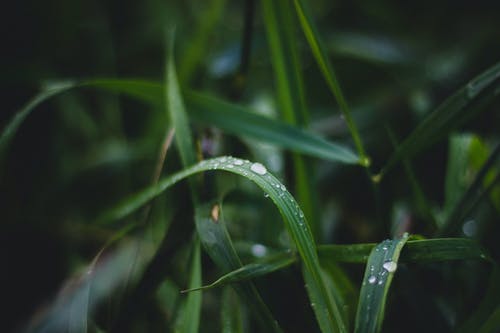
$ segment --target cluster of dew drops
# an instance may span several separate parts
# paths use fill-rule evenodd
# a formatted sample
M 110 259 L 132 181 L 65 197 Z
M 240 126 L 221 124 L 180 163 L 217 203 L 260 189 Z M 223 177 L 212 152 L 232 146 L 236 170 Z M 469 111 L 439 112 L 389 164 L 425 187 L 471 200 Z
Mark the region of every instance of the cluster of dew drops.
M 386 276 L 390 273 L 394 273 L 397 269 L 397 263 L 391 260 L 383 262 L 382 269 L 378 274 L 378 277 L 375 272 L 375 268 L 372 264 L 370 267 L 370 274 L 367 279 L 368 284 L 374 284 L 381 285 L 385 282 Z M 385 253 L 389 248 L 390 240 L 386 240 L 378 245 L 375 249 L 376 252 L 384 251 Z M 408 237 L 408 233 L 405 233 L 404 238 Z M 362 285 L 366 285 L 366 281 L 364 281 Z
M 252 177 L 252 174 L 267 178 L 268 183 L 276 189 L 279 197 L 282 198 L 286 195 L 287 191 L 286 187 L 278 181 L 269 173 L 264 165 L 257 162 L 253 163 L 249 160 L 245 160 L 229 156 L 224 156 L 222 157 L 216 158 L 209 160 L 205 160 L 200 163 L 200 166 L 212 170 L 222 169 L 223 170 L 238 170 L 244 177 Z M 300 227 L 307 228 L 306 224 L 304 221 L 304 214 L 292 196 L 289 195 L 289 202 L 292 206 L 295 215 L 300 219 Z M 264 196 L 269 197 L 268 192 Z

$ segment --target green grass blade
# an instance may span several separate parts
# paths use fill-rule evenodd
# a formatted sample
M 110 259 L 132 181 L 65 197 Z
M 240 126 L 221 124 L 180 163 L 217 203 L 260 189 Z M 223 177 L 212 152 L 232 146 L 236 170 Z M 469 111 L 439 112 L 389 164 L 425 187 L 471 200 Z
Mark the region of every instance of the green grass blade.
M 321 275 L 319 260 L 316 251 L 315 243 L 308 225 L 301 210 L 295 200 L 286 189 L 284 185 L 267 171 L 263 165 L 230 157 L 221 157 L 204 161 L 161 180 L 156 186 L 149 187 L 125 200 L 99 218 L 101 223 L 113 221 L 124 217 L 131 213 L 162 193 L 167 189 L 181 180 L 194 174 L 210 170 L 221 170 L 241 175 L 255 183 L 266 192 L 276 205 L 283 217 L 286 228 L 296 246 L 302 260 L 305 274 L 308 274 L 310 297 L 312 303 L 314 303 L 319 322 L 327 323 L 333 332 L 345 332 L 345 326 L 340 310 L 328 299 L 325 285 Z
M 187 92 L 186 101 L 193 121 L 216 126 L 232 134 L 255 138 L 297 152 L 322 159 L 349 164 L 357 164 L 360 158 L 347 146 L 330 142 L 293 126 L 252 113 L 247 108 L 228 103 L 215 98 L 192 92 Z M 97 79 L 69 85 L 39 94 L 10 120 L 4 129 L 0 138 L 0 152 L 4 151 L 26 117 L 42 102 L 58 94 L 76 87 L 90 87 L 127 95 L 158 106 L 162 106 L 164 102 L 163 86 L 155 82 L 143 80 Z
M 365 152 L 359 132 L 351 116 L 350 110 L 341 89 L 332 65 L 331 64 L 325 48 L 322 43 L 319 33 L 314 24 L 314 20 L 313 20 L 306 2 L 302 0 L 294 0 L 296 10 L 304 33 L 307 39 L 317 63 L 331 91 L 335 97 L 349 129 L 359 155 L 360 155 L 360 163 L 364 166 L 369 167 L 369 160 Z
M 199 93 L 188 92 L 186 98 L 193 119 L 202 123 L 214 125 L 232 134 L 246 136 L 258 139 L 290 150 L 296 152 L 302 153 L 327 160 L 349 164 L 355 164 L 359 162 L 359 157 L 347 147 L 342 145 L 333 143 L 290 125 L 262 116 L 257 115 L 249 111 L 247 108 L 228 103 Z
M 221 329 L 222 333 L 243 333 L 243 324 L 241 306 L 238 299 L 231 288 L 226 287 L 223 292 L 222 298 L 221 319 Z
M 228 272 L 242 268 L 241 262 L 235 250 L 228 232 L 226 228 L 223 216 L 220 212 L 221 207 L 217 204 L 213 205 L 197 205 L 195 218 L 197 230 L 205 250 L 218 267 L 224 272 Z M 268 308 L 261 298 L 253 283 L 246 281 L 233 286 L 241 298 L 247 303 L 264 329 L 271 332 L 282 332 L 281 329 Z
M 182 291 L 185 292 L 189 292 L 214 288 L 237 282 L 245 281 L 266 275 L 289 266 L 297 261 L 295 258 L 288 253 L 282 253 L 265 259 L 261 261 L 245 265 L 222 276 L 211 284 Z
M 389 160 L 380 173 L 380 177 L 384 175 L 391 169 L 403 158 L 410 158 L 442 137 L 471 117 L 500 94 L 500 63 L 497 63 L 475 78 L 442 103 L 438 108 L 428 115 L 400 145 L 397 150 L 393 153 Z
M 406 233 L 402 238 L 393 240 L 387 240 L 377 245 L 372 251 L 366 266 L 361 289 L 355 324 L 355 332 L 359 333 L 380 332 L 384 316 L 387 295 L 395 270 L 396 272 L 399 255 L 408 238 Z
M 176 332 L 183 333 L 197 333 L 199 329 L 202 297 L 201 293 L 193 293 L 188 295 L 177 321 Z M 202 284 L 201 270 L 200 241 L 196 239 L 193 243 L 192 256 L 190 267 L 190 272 L 189 289 Z
M 418 263 L 435 262 L 453 260 L 465 260 L 470 259 L 483 260 L 489 258 L 489 256 L 478 243 L 473 240 L 464 238 L 444 238 L 440 239 L 434 239 L 412 240 L 408 241 L 401 253 L 399 261 L 407 263 Z M 365 244 L 339 245 L 322 245 L 318 246 L 318 253 L 321 261 L 335 261 L 349 263 L 366 263 L 372 250 L 377 245 L 373 243 Z
M 295 43 L 291 8 L 287 0 L 262 0 L 262 4 L 269 48 L 271 52 L 271 59 L 274 71 L 277 89 L 278 100 L 282 116 L 286 122 L 292 125 L 306 126 L 308 122 L 308 114 L 305 101 L 302 75 Z M 293 154 L 295 193 L 304 213 L 311 222 L 311 228 L 314 236 L 318 240 L 320 227 L 317 225 L 319 222 L 317 203 L 316 193 L 313 189 L 313 180 L 309 176 L 312 172 L 312 161 L 306 161 L 301 155 Z

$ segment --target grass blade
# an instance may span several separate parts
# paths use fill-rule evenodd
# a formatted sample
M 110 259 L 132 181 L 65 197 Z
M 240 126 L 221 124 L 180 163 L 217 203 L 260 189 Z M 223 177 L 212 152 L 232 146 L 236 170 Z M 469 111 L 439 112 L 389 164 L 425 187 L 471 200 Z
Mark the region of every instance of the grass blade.
M 423 149 L 443 137 L 466 120 L 471 117 L 500 94 L 500 63 L 497 63 L 472 80 L 443 102 L 436 110 L 429 114 L 399 146 L 397 150 L 393 153 L 389 160 L 380 173 L 379 178 L 386 174 L 398 162 L 404 158 L 411 158 Z
M 476 241 L 464 238 L 444 238 L 436 239 L 411 240 L 407 242 L 402 251 L 398 261 L 408 263 L 418 263 L 435 262 L 453 260 L 465 260 L 470 259 L 483 260 L 489 258 L 489 256 Z M 372 243 L 366 244 L 338 245 L 322 245 L 318 246 L 318 252 L 320 260 L 324 261 L 328 260 L 349 263 L 366 263 L 372 250 L 375 248 L 376 244 Z
M 257 115 L 249 111 L 247 108 L 228 103 L 199 93 L 189 92 L 186 97 L 193 119 L 199 122 L 216 126 L 230 133 L 255 138 L 290 150 L 296 152 L 302 153 L 327 160 L 349 164 L 357 164 L 360 158 L 353 152 L 345 146 L 333 143 L 290 125 L 262 116 Z
M 359 155 L 362 166 L 368 167 L 370 162 L 366 154 L 357 128 L 351 116 L 351 113 L 338 82 L 336 75 L 327 55 L 326 49 L 324 47 L 318 31 L 315 26 L 312 17 L 305 1 L 301 0 L 294 0 L 296 10 L 304 33 L 307 39 L 317 63 L 332 93 L 335 97 L 349 129 Z
M 237 282 L 250 280 L 276 271 L 287 267 L 296 262 L 296 259 L 288 253 L 284 253 L 269 257 L 259 262 L 252 263 L 245 265 L 222 276 L 211 284 L 186 290 L 182 292 L 189 292 L 214 288 Z
M 355 326 L 355 332 L 359 333 L 380 332 L 384 316 L 387 295 L 395 270 L 396 272 L 399 255 L 408 238 L 408 234 L 405 234 L 402 238 L 393 240 L 387 240 L 379 244 L 372 250 L 367 263 L 360 294 Z
M 142 206 L 181 180 L 197 173 L 210 170 L 221 170 L 240 175 L 254 182 L 268 194 L 275 204 L 283 217 L 286 228 L 296 246 L 301 258 L 304 269 L 304 274 L 307 274 L 311 302 L 322 311 L 317 311 L 318 321 L 329 328 L 333 332 L 345 332 L 345 326 L 340 310 L 328 299 L 325 285 L 322 279 L 319 261 L 316 251 L 315 243 L 308 225 L 301 210 L 295 200 L 282 184 L 273 176 L 269 173 L 263 165 L 230 157 L 221 157 L 204 161 L 161 180 L 156 186 L 149 187 L 125 200 L 99 218 L 100 222 L 104 223 L 117 220 L 126 216 Z
M 220 212 L 220 206 L 217 204 L 213 205 L 198 205 L 196 209 L 196 214 L 195 218 L 197 230 L 205 250 L 211 258 L 223 272 L 228 272 L 242 268 L 242 264 L 234 248 L 230 237 L 225 225 L 223 216 Z M 253 283 L 249 282 L 243 282 L 234 286 L 241 299 L 247 303 L 264 329 L 270 332 L 283 332 L 278 324 L 274 319 L 270 311 L 261 298 Z M 201 285 L 201 282 L 198 286 L 190 288 L 192 289 Z
M 200 321 L 202 296 L 201 293 L 193 293 L 188 295 L 183 307 L 181 309 L 177 322 L 176 332 L 185 333 L 197 333 L 199 328 Z M 190 267 L 190 272 L 189 289 L 202 284 L 201 270 L 200 241 L 197 239 L 193 241 L 192 257 Z
M 222 333 L 243 333 L 243 326 L 241 306 L 238 299 L 231 288 L 226 287 L 223 292 L 222 298 L 221 319 Z

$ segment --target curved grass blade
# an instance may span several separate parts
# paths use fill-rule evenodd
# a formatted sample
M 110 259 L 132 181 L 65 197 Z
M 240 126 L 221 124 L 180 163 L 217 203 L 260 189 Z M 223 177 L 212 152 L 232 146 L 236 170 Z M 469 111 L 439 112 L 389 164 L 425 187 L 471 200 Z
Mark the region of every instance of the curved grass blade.
M 157 185 L 149 187 L 125 200 L 98 219 L 103 223 L 117 220 L 126 216 L 142 206 L 181 180 L 194 174 L 210 170 L 221 170 L 240 175 L 254 182 L 268 194 L 279 210 L 284 220 L 285 226 L 296 246 L 302 261 L 304 274 L 308 274 L 309 295 L 311 302 L 315 304 L 315 312 L 320 325 L 325 331 L 338 332 L 346 332 L 345 326 L 340 310 L 328 299 L 325 285 L 321 275 L 319 260 L 316 251 L 315 243 L 308 225 L 301 210 L 295 200 L 282 184 L 273 176 L 267 170 L 263 165 L 231 157 L 222 157 L 204 161 L 161 180 Z
M 500 63 L 497 63 L 472 80 L 447 99 L 434 111 L 428 115 L 406 139 L 402 142 L 378 175 L 378 179 L 382 177 L 399 161 L 404 158 L 409 159 L 426 147 L 440 139 L 453 129 L 461 124 L 467 119 L 471 117 L 500 94 Z
M 351 116 L 350 110 L 338 82 L 334 69 L 330 62 L 325 48 L 322 43 L 319 32 L 316 28 L 308 7 L 305 1 L 301 0 L 294 0 L 296 11 L 304 33 L 307 39 L 317 63 L 330 89 L 338 103 L 341 111 L 344 116 L 359 155 L 360 155 L 360 162 L 363 166 L 368 167 L 370 163 L 369 159 L 366 155 L 359 132 Z
M 395 270 L 396 272 L 399 255 L 408 238 L 408 234 L 405 234 L 402 238 L 393 240 L 387 240 L 377 245 L 372 251 L 368 260 L 361 288 L 355 324 L 355 332 L 359 333 L 380 332 L 384 316 L 387 295 Z
M 201 293 L 191 293 L 187 298 L 177 319 L 176 332 L 183 333 L 197 333 L 199 329 L 200 318 L 201 314 L 201 307 L 202 297 Z M 193 243 L 192 256 L 190 267 L 190 276 L 189 287 L 191 288 L 200 285 L 202 281 L 201 272 L 200 242 L 197 238 Z
M 228 284 L 250 280 L 262 276 L 266 275 L 289 266 L 296 262 L 296 258 L 287 253 L 282 253 L 265 259 L 259 262 L 252 263 L 245 265 L 222 276 L 211 284 L 182 291 L 183 292 L 190 292 L 200 290 L 204 290 L 224 286 Z
M 250 112 L 247 108 L 222 101 L 218 99 L 193 92 L 186 92 L 186 101 L 192 120 L 205 124 L 216 126 L 232 134 L 257 138 L 266 142 L 297 152 L 322 159 L 349 164 L 355 164 L 359 163 L 359 157 L 347 146 L 330 142 L 319 137 L 290 125 Z M 10 140 L 24 120 L 40 103 L 58 94 L 73 88 L 88 87 L 100 89 L 118 93 L 122 93 L 157 106 L 163 106 L 164 101 L 163 92 L 163 87 L 160 83 L 144 80 L 96 79 L 66 85 L 43 92 L 36 96 L 8 122 L 0 137 L 0 158 L 8 146 Z
M 225 226 L 224 219 L 220 211 L 220 207 L 218 204 L 212 205 L 203 204 L 196 207 L 195 221 L 198 234 L 205 250 L 220 269 L 224 272 L 229 272 L 241 268 L 242 264 L 234 248 L 228 232 Z M 253 312 L 265 331 L 274 332 L 282 332 L 281 329 L 268 308 L 261 298 L 253 283 L 249 282 L 244 282 L 234 285 L 234 287 L 241 299 L 245 301 Z

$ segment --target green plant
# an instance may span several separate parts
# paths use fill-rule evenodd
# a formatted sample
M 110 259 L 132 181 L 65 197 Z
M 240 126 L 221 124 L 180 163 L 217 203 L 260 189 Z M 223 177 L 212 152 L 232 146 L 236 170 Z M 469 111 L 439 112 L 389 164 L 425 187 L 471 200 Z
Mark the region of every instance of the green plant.
M 498 112 L 500 85 L 500 62 L 482 71 L 430 110 L 429 102 L 433 81 L 420 73 L 423 67 L 396 42 L 389 44 L 372 36 L 339 33 L 329 49 L 324 30 L 318 28 L 312 7 L 307 1 L 263 0 L 255 14 L 254 1 L 248 1 L 240 66 L 224 79 L 217 78 L 220 73 L 202 74 L 211 64 L 202 54 L 225 11 L 225 1 L 213 0 L 203 8 L 192 38 L 179 19 L 177 30 L 168 29 L 164 76 L 159 80 L 105 78 L 50 82 L 6 123 L 0 138 L 0 160 L 4 193 L 9 193 L 4 210 L 8 235 L 26 220 L 27 231 L 19 234 L 29 252 L 36 251 L 29 242 L 31 230 L 43 230 L 66 250 L 57 266 L 69 276 L 59 294 L 24 327 L 31 331 L 110 332 L 139 331 L 209 332 L 374 332 L 425 331 L 496 332 L 500 327 L 499 307 L 497 225 L 500 207 Z M 45 108 L 47 112 L 59 111 L 56 129 L 44 150 L 41 174 L 48 180 L 20 181 L 28 172 L 19 171 L 16 158 L 25 153 L 19 137 L 29 130 L 22 127 Z M 352 95 L 359 101 L 350 108 L 329 54 L 333 51 L 374 71 L 375 78 Z M 394 86 L 380 84 L 384 72 L 405 72 L 409 77 L 405 93 L 393 93 Z M 252 30 L 268 39 L 251 52 L 268 54 L 264 65 L 248 66 Z M 408 95 L 413 112 L 399 118 L 398 98 Z M 332 117 L 318 108 L 338 105 L 341 116 Z M 339 122 L 342 128 L 326 138 L 318 132 L 334 130 Z M 170 12 L 181 11 L 182 6 L 168 5 Z M 12 190 L 21 183 L 23 196 Z M 11 255 L 10 262 L 22 260 Z

